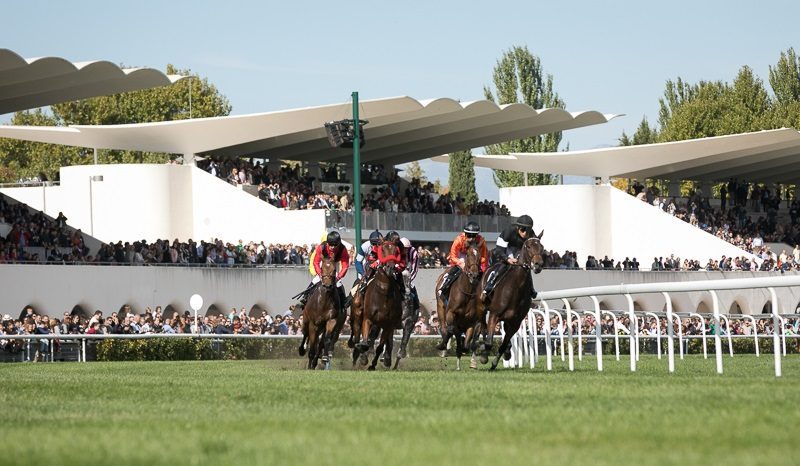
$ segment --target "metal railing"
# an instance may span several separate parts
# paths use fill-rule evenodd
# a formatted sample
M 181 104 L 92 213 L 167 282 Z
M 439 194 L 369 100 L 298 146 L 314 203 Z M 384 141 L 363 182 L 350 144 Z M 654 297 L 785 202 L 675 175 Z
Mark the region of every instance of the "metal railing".
M 467 221 L 476 221 L 480 226 L 482 232 L 494 232 L 498 233 L 514 222 L 515 217 L 505 216 L 473 215 L 441 214 L 401 213 L 393 213 L 373 211 L 371 212 L 362 212 L 361 221 L 361 230 L 385 230 L 439 232 L 448 232 L 461 231 Z M 349 211 L 337 211 L 331 210 L 326 213 L 326 227 L 340 229 L 355 229 L 354 213 Z
M 638 328 L 638 317 L 647 319 L 658 315 L 652 312 L 635 311 L 632 294 L 659 293 L 664 297 L 667 323 L 667 345 L 668 369 L 671 374 L 675 370 L 673 321 L 677 319 L 680 326 L 680 316 L 673 311 L 670 293 L 706 291 L 711 295 L 713 312 L 709 314 L 690 313 L 691 317 L 698 317 L 703 321 L 708 318 L 714 321 L 714 332 L 712 336 L 714 342 L 717 374 L 723 374 L 721 325 L 724 320 L 729 330 L 731 318 L 736 319 L 737 315 L 720 314 L 717 291 L 763 288 L 767 288 L 770 294 L 771 316 L 773 320 L 773 340 L 775 375 L 779 378 L 782 373 L 781 358 L 785 353 L 784 317 L 778 314 L 778 301 L 775 288 L 800 286 L 800 276 L 767 277 L 686 282 L 648 283 L 589 287 L 541 292 L 537 297 L 540 307 L 530 309 L 527 319 L 512 339 L 512 359 L 505 364 L 512 367 L 522 367 L 526 358 L 532 369 L 538 357 L 536 336 L 538 332 L 537 317 L 541 316 L 546 337 L 547 370 L 552 370 L 552 352 L 550 322 L 551 316 L 562 322 L 565 318 L 570 324 L 567 328 L 569 369 L 574 371 L 573 338 L 572 322 L 576 317 L 578 321 L 578 342 L 581 342 L 581 314 L 593 317 L 595 326 L 595 348 L 602 349 L 602 323 L 604 314 L 612 316 L 616 330 L 618 317 L 628 317 L 633 328 L 629 331 L 630 371 L 635 372 L 639 354 L 639 341 L 642 337 Z M 601 310 L 598 296 L 624 295 L 628 304 L 628 311 L 617 311 Z M 595 310 L 579 312 L 572 310 L 568 298 L 590 297 Z M 546 301 L 560 301 L 564 306 L 563 312 L 552 310 Z M 603 371 L 603 352 L 597 350 L 597 371 Z M 616 357 L 619 361 L 619 334 L 615 332 Z M 732 356 L 732 336 L 728 334 L 729 349 Z M 752 316 L 742 316 L 741 319 L 752 319 Z M 560 336 L 563 345 L 563 331 Z M 704 338 L 704 352 L 707 345 Z M 525 325 L 531 321 L 534 325 Z

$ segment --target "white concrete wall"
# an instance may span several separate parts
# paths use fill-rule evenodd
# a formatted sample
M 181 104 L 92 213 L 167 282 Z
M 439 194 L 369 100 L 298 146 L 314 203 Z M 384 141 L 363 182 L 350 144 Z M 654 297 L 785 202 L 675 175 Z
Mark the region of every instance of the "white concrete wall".
M 32 305 L 38 312 L 59 317 L 79 304 L 88 314 L 99 308 L 107 315 L 125 304 L 131 305 L 134 311 L 141 312 L 147 307 L 171 305 L 180 312 L 189 309 L 188 300 L 192 294 L 199 293 L 204 299 L 203 315 L 213 305 L 218 310 L 246 307 L 249 311 L 255 304 L 273 314 L 284 313 L 292 302 L 291 296 L 305 288 L 311 278 L 304 267 L 234 268 L 119 266 L 83 266 L 2 264 L 0 268 L 0 281 L 3 285 L 2 312 L 18 316 L 25 306 Z M 772 272 L 629 272 L 609 271 L 545 270 L 534 278 L 536 288 L 541 291 L 625 283 L 643 283 L 776 276 L 781 274 Z M 721 311 L 728 312 L 735 301 L 745 313 L 760 313 L 770 296 L 766 290 L 719 291 Z M 416 282 L 422 304 L 426 313 L 435 312 L 434 286 L 441 269 L 421 269 Z M 711 298 L 707 292 L 672 293 L 673 307 L 678 312 L 691 312 L 702 305 L 711 310 Z M 800 288 L 777 288 L 780 313 L 793 313 L 800 300 Z M 665 305 L 661 294 L 633 295 L 635 303 L 639 309 L 661 311 Z M 606 309 L 628 309 L 623 296 L 600 297 L 601 306 Z M 592 305 L 588 298 L 580 298 L 574 304 L 575 308 L 591 309 Z M 344 282 L 349 285 L 355 276 L 351 268 Z M 563 308 L 561 301 L 550 301 L 553 308 Z
M 325 213 L 321 210 L 287 211 L 276 208 L 241 190 L 228 184 L 193 166 L 142 164 L 94 165 L 63 167 L 61 171 L 61 185 L 56 187 L 7 188 L 1 192 L 55 218 L 60 210 L 67 216 L 70 225 L 107 242 L 145 240 L 151 242 L 158 239 L 201 240 L 219 238 L 224 241 L 253 240 L 269 243 L 285 243 L 304 244 L 318 242 L 321 234 L 325 231 Z M 103 175 L 103 181 L 90 181 L 91 176 Z
M 207 238 L 216 237 L 228 241 L 264 239 L 265 243 L 283 243 L 306 244 L 317 243 L 325 230 L 325 211 L 320 209 L 291 211 L 276 208 L 209 174 L 191 166 L 191 186 L 190 199 L 194 206 L 194 217 L 193 224 L 194 238 Z
M 673 253 L 680 257 L 700 260 L 703 266 L 709 258 L 719 259 L 723 255 L 730 257 L 749 255 L 744 251 L 734 246 L 653 207 L 611 186 L 576 186 L 555 185 L 509 188 L 500 189 L 500 202 L 508 207 L 513 215 L 529 214 L 533 217 L 536 231 L 546 230 L 542 241 L 546 248 L 562 253 L 566 250 L 577 252 L 580 265 L 584 265 L 589 254 L 601 258 L 605 255 L 618 260 L 636 257 L 642 267 L 649 267 L 655 256 L 666 257 Z

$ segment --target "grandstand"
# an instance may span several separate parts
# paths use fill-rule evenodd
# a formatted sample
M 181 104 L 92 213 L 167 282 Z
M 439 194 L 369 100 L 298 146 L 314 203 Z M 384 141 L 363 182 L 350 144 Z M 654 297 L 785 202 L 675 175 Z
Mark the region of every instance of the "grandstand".
M 348 103 L 256 114 L 115 126 L 72 126 L 64 128 L 0 126 L 0 137 L 102 149 L 151 151 L 175 154 L 182 163 L 159 165 L 92 165 L 61 167 L 59 181 L 0 188 L 0 193 L 53 219 L 63 212 L 72 232 L 79 228 L 88 250 L 75 262 L 85 262 L 85 255 L 99 255 L 103 243 L 210 242 L 223 250 L 241 244 L 312 245 L 329 229 L 338 228 L 346 241 L 356 238 L 351 199 L 349 209 L 334 197 L 346 196 L 353 174 L 348 151 L 330 147 L 322 125 L 347 113 Z M 623 257 L 637 258 L 646 269 L 652 258 L 675 255 L 705 262 L 708 258 L 745 258 L 757 264 L 764 260 L 760 252 L 743 249 L 643 203 L 606 184 L 611 177 L 672 179 L 671 192 L 679 180 L 696 179 L 709 194 L 710 183 L 732 177 L 788 182 L 795 174 L 789 169 L 799 147 L 797 130 L 781 130 L 676 143 L 560 154 L 520 154 L 475 157 L 478 166 L 544 173 L 588 175 L 601 179 L 601 185 L 520 187 L 501 189 L 501 202 L 491 214 L 477 209 L 467 215 L 451 207 L 445 214 L 419 205 L 406 211 L 382 207 L 363 213 L 361 236 L 375 229 L 394 229 L 413 241 L 445 249 L 467 219 L 476 220 L 491 244 L 516 215 L 532 214 L 549 250 L 569 252 L 579 258 L 609 256 L 619 265 Z M 97 265 L 95 260 L 65 269 L 30 263 L 0 266 L 0 278 L 9 286 L 8 305 L 14 309 L 32 305 L 40 312 L 55 315 L 70 309 L 82 314 L 92 309 L 116 310 L 127 304 L 137 311 L 158 305 L 183 310 L 190 295 L 201 290 L 207 297 L 203 314 L 234 306 L 280 314 L 289 307 L 291 294 L 306 285 L 305 269 L 275 268 L 265 261 L 251 269 L 169 267 L 125 268 Z M 615 117 L 594 111 L 572 113 L 559 109 L 535 109 L 519 104 L 500 106 L 488 101 L 460 102 L 451 99 L 415 100 L 410 96 L 362 101 L 362 116 L 369 119 L 362 162 L 378 168 L 384 179 L 366 179 L 361 189 L 377 203 L 388 200 L 381 192 L 405 190 L 413 180 L 388 181 L 395 165 L 463 149 L 606 122 Z M 537 287 L 542 290 L 587 284 L 719 278 L 721 266 L 689 274 L 674 270 L 649 276 L 624 271 L 550 270 L 537 277 Z M 317 195 L 324 208 L 295 208 L 270 201 L 267 183 L 255 183 L 251 171 L 285 189 L 286 180 L 269 179 L 288 161 L 296 172 L 288 192 L 306 202 Z M 723 307 L 759 313 L 766 302 L 763 293 L 722 294 Z M 438 271 L 422 271 L 420 289 L 423 307 L 433 310 L 433 285 Z M 705 305 L 700 297 L 688 295 L 675 305 L 689 312 Z M 800 299 L 792 289 L 784 289 L 780 303 L 792 312 Z M 41 290 L 34 277 L 47 277 L 47 283 L 65 284 Z M 644 307 L 661 305 L 644 297 L 637 303 Z M 438 194 L 422 192 L 428 203 L 438 201 Z M 0 223 L 0 232 L 10 235 L 13 225 Z M 576 262 L 553 264 L 557 267 L 575 268 Z M 246 165 L 247 177 L 233 171 Z M 49 253 L 36 250 L 39 262 Z M 142 260 L 151 265 L 170 261 Z

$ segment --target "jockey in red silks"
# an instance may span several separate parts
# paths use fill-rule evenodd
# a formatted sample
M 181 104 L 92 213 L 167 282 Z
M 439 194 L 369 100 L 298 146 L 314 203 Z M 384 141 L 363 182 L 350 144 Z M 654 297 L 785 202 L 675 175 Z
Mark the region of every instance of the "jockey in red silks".
M 393 243 L 397 248 L 395 255 L 384 255 L 381 245 L 373 246 L 373 250 L 377 253 L 377 260 L 373 262 L 370 266 L 374 271 L 378 266 L 393 261 L 395 265 L 394 273 L 394 277 L 401 289 L 401 293 L 405 293 L 405 288 L 401 274 L 406 268 L 406 254 L 405 249 L 400 240 L 400 235 L 395 231 L 390 231 L 385 237 L 384 241 Z
M 335 262 L 340 266 L 336 278 L 336 285 L 339 296 L 339 301 L 342 305 L 341 311 L 345 310 L 347 306 L 347 302 L 342 280 L 346 274 L 349 266 L 349 255 L 345 246 L 342 244 L 340 234 L 336 231 L 331 231 L 327 236 L 326 242 L 319 244 L 315 250 L 314 255 L 313 264 L 315 276 L 305 291 L 301 294 L 299 304 L 304 307 L 313 288 L 321 281 L 321 265 L 323 257 L 328 258 L 333 258 Z

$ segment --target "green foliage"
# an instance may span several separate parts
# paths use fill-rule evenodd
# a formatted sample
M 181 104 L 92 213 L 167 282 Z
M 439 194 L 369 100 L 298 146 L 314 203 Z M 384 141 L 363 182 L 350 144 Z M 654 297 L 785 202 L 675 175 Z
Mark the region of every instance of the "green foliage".
M 493 74 L 494 92 L 488 87 L 484 87 L 484 93 L 486 98 L 500 105 L 516 103 L 524 103 L 536 109 L 547 108 L 565 108 L 566 104 L 553 89 L 553 76 L 544 73 L 540 59 L 531 53 L 526 46 L 516 46 L 504 52 L 494 67 Z M 534 137 L 487 146 L 486 150 L 488 154 L 506 154 L 514 152 L 556 152 L 562 138 L 561 131 Z M 521 186 L 525 177 L 522 173 L 503 170 L 494 170 L 494 183 L 499 187 Z M 547 174 L 532 174 L 527 177 L 529 185 L 553 184 L 557 178 Z
M 50 126 L 83 125 L 112 125 L 189 119 L 189 91 L 192 95 L 191 112 L 192 118 L 223 116 L 230 114 L 231 106 L 226 97 L 220 93 L 214 85 L 187 70 L 176 69 L 173 65 L 167 65 L 167 74 L 178 74 L 192 77 L 177 82 L 173 85 L 58 104 L 50 107 L 52 115 L 39 110 L 17 112 L 12 119 L 11 125 Z M 53 180 L 62 166 L 93 163 L 93 149 L 34 143 L 0 138 L 0 181 L 15 181 L 19 178 L 44 175 Z M 99 150 L 99 163 L 163 163 L 170 158 L 170 154 L 131 151 Z
M 0 138 L 0 178 L 0 182 L 17 182 L 20 178 L 39 177 L 51 180 L 55 179 L 61 166 L 90 163 L 92 159 L 92 151 L 85 149 L 67 146 L 55 145 L 11 139 Z M 53 126 L 57 125 L 57 119 L 40 109 L 18 112 L 12 116 L 11 125 L 40 126 Z
M 427 178 L 424 171 L 421 167 L 418 161 L 413 161 L 406 167 L 405 172 L 406 176 L 409 180 L 414 179 L 418 179 L 422 185 L 428 182 Z
M 449 154 L 449 191 L 454 195 L 459 195 L 464 199 L 466 204 L 470 205 L 478 202 L 478 197 L 475 186 L 475 174 L 474 163 L 471 151 L 467 150 Z

